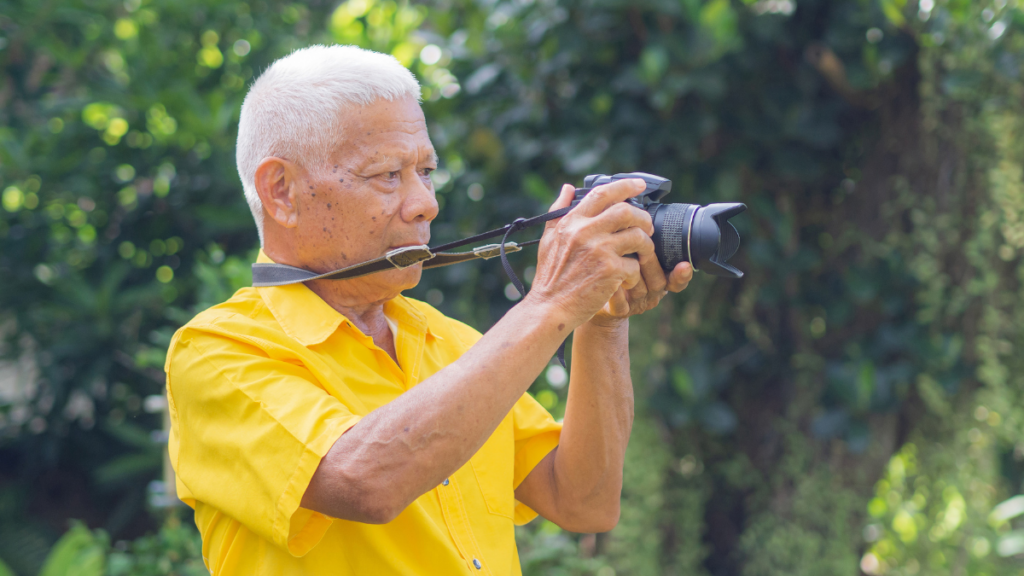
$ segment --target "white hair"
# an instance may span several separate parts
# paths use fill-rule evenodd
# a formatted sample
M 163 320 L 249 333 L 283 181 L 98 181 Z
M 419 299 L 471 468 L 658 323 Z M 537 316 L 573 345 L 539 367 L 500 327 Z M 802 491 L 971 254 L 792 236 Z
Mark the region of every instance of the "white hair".
M 391 101 L 407 97 L 420 99 L 420 87 L 413 74 L 392 56 L 351 46 L 331 46 L 315 45 L 294 52 L 274 62 L 252 85 L 241 108 L 236 151 L 236 161 L 245 196 L 257 225 L 261 246 L 263 242 L 263 207 L 255 186 L 255 171 L 266 157 L 280 157 L 296 163 L 311 171 L 318 171 L 326 167 L 342 139 L 339 125 L 344 110 L 354 105 L 365 106 L 382 99 Z

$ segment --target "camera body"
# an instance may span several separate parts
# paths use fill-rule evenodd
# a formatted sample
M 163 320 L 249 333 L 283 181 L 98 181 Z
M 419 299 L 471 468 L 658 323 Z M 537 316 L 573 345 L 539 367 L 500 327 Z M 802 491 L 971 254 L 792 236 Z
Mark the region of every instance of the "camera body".
M 641 172 L 610 175 L 598 174 L 587 176 L 584 181 L 584 187 L 576 190 L 573 206 L 577 204 L 595 187 L 626 179 L 641 179 L 648 185 L 644 192 L 625 201 L 630 204 L 648 212 L 654 225 L 653 240 L 659 262 L 664 270 L 670 271 L 680 262 L 690 262 L 693 268 L 717 276 L 741 279 L 743 273 L 726 262 L 739 250 L 740 240 L 738 232 L 728 220 L 746 209 L 743 203 L 719 203 L 702 206 L 696 204 L 668 203 L 659 202 L 671 191 L 671 181 L 662 177 Z

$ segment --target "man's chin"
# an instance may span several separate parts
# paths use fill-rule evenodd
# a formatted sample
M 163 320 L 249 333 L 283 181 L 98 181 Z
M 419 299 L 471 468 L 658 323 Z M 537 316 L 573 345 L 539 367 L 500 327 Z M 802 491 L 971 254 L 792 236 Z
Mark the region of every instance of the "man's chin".
M 378 285 L 386 285 L 396 296 L 402 292 L 416 287 L 419 283 L 422 276 L 422 263 L 419 263 L 403 269 L 396 270 L 392 270 L 375 274 Z

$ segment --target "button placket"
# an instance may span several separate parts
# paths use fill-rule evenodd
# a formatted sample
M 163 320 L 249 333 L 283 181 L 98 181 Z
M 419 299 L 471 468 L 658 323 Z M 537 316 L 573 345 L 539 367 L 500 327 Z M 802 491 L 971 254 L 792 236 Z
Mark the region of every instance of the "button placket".
M 453 540 L 463 559 L 477 570 L 485 574 L 492 575 L 490 569 L 484 570 L 483 562 L 479 559 L 483 552 L 476 540 L 459 488 L 458 478 L 449 477 L 450 487 L 437 490 L 444 518 L 450 530 Z

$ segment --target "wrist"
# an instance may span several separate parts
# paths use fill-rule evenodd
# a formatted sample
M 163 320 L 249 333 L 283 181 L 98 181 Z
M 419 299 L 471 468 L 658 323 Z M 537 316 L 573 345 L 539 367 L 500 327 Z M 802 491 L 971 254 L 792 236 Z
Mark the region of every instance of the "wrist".
M 616 335 L 624 331 L 628 332 L 629 323 L 628 318 L 622 318 L 594 316 L 588 321 L 579 327 L 584 328 L 600 333 L 606 333 L 609 335 Z
M 539 323 L 554 328 L 564 336 L 569 334 L 582 322 L 572 314 L 562 305 L 554 299 L 548 298 L 531 291 L 516 308 L 529 309 L 529 314 L 537 318 Z

